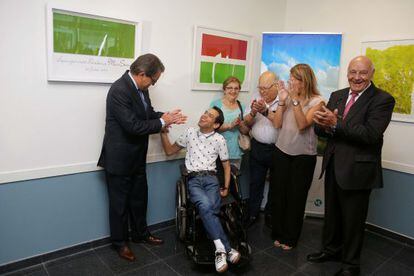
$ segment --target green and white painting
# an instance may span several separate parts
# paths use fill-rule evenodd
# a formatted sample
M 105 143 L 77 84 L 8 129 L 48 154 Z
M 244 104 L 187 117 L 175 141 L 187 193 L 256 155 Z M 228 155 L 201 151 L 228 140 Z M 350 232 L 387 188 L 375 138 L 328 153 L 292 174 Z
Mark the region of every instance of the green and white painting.
M 131 21 L 112 18 L 81 11 L 74 11 L 66 8 L 48 5 L 48 80 L 53 81 L 71 81 L 111 83 L 119 77 L 130 65 L 139 54 L 141 41 L 141 24 L 135 21 Z
M 414 122 L 414 40 L 405 40 L 371 41 L 362 43 L 363 47 L 362 52 L 373 61 L 375 68 L 375 72 L 373 80 L 375 85 L 388 92 L 395 98 L 396 104 L 394 109 L 393 120 L 401 121 Z

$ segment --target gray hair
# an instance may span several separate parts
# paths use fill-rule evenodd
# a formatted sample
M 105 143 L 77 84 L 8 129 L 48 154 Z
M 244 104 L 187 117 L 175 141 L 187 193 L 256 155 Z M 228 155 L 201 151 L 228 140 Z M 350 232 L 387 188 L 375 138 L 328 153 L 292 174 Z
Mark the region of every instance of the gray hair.
M 163 64 L 159 58 L 153 54 L 148 53 L 150 54 L 145 54 L 140 56 L 132 63 L 130 67 L 130 71 L 133 75 L 137 75 L 143 72 L 149 77 L 153 77 L 155 75 L 159 72 L 164 72 L 165 68 Z

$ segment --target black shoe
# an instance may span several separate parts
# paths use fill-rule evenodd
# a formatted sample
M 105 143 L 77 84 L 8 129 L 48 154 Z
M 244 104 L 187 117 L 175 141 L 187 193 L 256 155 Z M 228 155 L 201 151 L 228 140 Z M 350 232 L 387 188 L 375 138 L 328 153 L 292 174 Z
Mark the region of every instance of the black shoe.
M 323 252 L 319 252 L 317 253 L 309 254 L 307 257 L 307 261 L 314 263 L 322 263 L 328 261 L 334 261 L 338 260 L 337 256 Z
M 359 276 L 360 274 L 360 268 L 359 266 L 355 266 L 353 267 L 349 267 L 340 269 L 335 275 L 336 276 Z

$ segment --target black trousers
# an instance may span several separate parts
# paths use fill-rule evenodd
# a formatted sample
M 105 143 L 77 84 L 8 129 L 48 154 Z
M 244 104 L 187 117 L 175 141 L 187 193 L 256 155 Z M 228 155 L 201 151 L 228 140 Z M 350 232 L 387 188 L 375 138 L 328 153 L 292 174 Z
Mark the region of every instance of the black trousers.
M 345 190 L 340 187 L 337 182 L 334 167 L 335 157 L 331 156 L 330 160 L 325 173 L 325 215 L 323 233 L 323 242 L 322 240 L 323 251 L 329 254 L 342 254 L 342 261 L 344 265 L 353 266 L 359 266 L 360 262 L 360 255 L 362 247 L 365 228 L 365 223 L 367 215 L 371 189 L 357 190 Z
M 312 182 L 316 161 L 316 156 L 312 155 L 301 155 L 293 156 L 286 154 L 277 148 L 273 155 L 273 167 L 271 173 L 271 183 L 272 187 L 271 191 L 272 201 L 272 238 L 284 244 L 291 246 L 296 246 L 302 229 L 304 213 L 308 192 Z
M 149 235 L 146 219 L 148 196 L 148 191 L 146 173 L 129 176 L 124 176 L 114 175 L 106 172 L 106 178 L 109 201 L 109 211 L 110 231 L 112 244 L 116 246 L 123 246 L 129 239 L 129 229 L 131 229 L 131 238 L 136 239 L 142 239 Z
M 272 161 L 272 155 L 275 149 L 276 148 L 274 144 L 264 144 L 252 139 L 251 142 L 251 146 L 249 163 L 250 177 L 250 193 L 248 202 L 249 212 L 249 217 L 256 217 L 258 216 L 263 198 L 264 187 L 267 173 L 271 169 Z M 269 190 L 266 207 L 265 208 L 265 213 L 270 214 L 271 212 L 271 201 L 270 190 L 271 188 L 269 184 Z

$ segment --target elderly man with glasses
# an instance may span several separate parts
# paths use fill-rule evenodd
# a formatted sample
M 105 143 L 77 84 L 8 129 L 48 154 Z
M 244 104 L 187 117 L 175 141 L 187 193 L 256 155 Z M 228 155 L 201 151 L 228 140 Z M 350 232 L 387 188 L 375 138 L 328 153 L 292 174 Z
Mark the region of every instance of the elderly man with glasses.
M 246 125 L 251 128 L 251 134 L 252 138 L 249 164 L 250 168 L 250 195 L 248 203 L 249 209 L 249 218 L 247 222 L 248 227 L 257 220 L 261 205 L 267 173 L 271 167 L 272 157 L 272 153 L 275 149 L 275 145 L 277 137 L 277 130 L 273 127 L 271 119 L 275 110 L 278 106 L 277 76 L 271 71 L 266 71 L 260 76 L 258 88 L 259 92 L 259 96 L 254 99 L 250 107 L 246 111 L 244 118 Z M 268 196 L 265 212 L 266 224 L 270 227 L 270 197 Z

